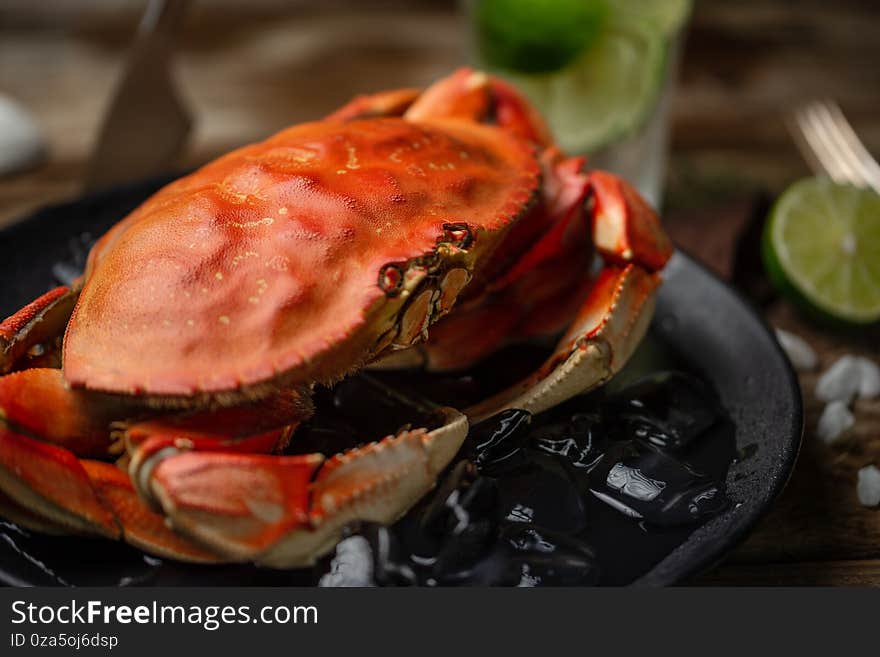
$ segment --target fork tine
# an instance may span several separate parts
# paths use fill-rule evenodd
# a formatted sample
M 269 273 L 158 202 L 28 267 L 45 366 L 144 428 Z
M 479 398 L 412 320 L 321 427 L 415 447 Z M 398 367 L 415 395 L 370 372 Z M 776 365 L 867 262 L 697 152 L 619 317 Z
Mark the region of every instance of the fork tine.
M 801 110 L 798 108 L 791 112 L 785 119 L 785 124 L 789 133 L 793 139 L 798 150 L 812 171 L 817 174 L 826 174 L 828 173 L 816 151 L 813 148 L 806 136 L 806 129 L 801 116 Z
M 844 182 L 848 180 L 847 174 L 831 148 L 824 132 L 815 120 L 812 110 L 812 104 L 795 109 L 794 118 L 797 129 L 795 133 L 796 142 L 805 158 L 816 173 L 825 173 L 838 182 Z
M 790 129 L 797 128 L 799 132 L 793 132 L 797 145 L 813 170 L 823 170 L 836 182 L 846 182 L 861 186 L 870 186 L 880 192 L 880 165 L 872 158 L 835 102 L 827 101 L 813 101 L 796 109 L 793 114 L 795 127 L 790 124 Z
M 851 125 L 844 115 L 838 104 L 827 100 L 824 106 L 829 118 L 835 127 L 838 141 L 843 144 L 854 166 L 859 170 L 862 180 L 880 193 L 880 165 L 870 154 L 855 132 Z
M 865 186 L 867 182 L 864 178 L 861 165 L 842 133 L 837 122 L 832 114 L 831 101 L 819 101 L 813 104 L 812 111 L 813 119 L 838 160 L 842 169 L 846 174 L 851 183 L 861 186 Z

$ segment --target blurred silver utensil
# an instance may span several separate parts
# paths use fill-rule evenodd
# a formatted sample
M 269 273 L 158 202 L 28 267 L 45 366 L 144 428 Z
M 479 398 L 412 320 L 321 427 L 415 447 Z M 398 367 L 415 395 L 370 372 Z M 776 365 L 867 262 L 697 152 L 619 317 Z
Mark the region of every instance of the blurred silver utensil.
M 10 97 L 0 94 L 0 177 L 17 173 L 37 165 L 45 159 L 47 151 L 47 145 L 41 130 L 34 117 L 26 108 Z
M 837 182 L 846 182 L 863 187 L 870 187 L 880 193 L 880 164 L 872 157 L 847 120 L 836 102 L 828 100 L 810 102 L 795 109 L 793 113 L 790 128 L 801 153 L 815 172 L 826 174 Z
M 85 181 L 86 189 L 93 189 L 163 172 L 170 166 L 183 147 L 192 124 L 191 116 L 177 93 L 170 71 L 170 61 L 175 37 L 190 0 L 150 0 L 139 26 L 121 77 L 105 115 L 96 145 L 93 150 Z

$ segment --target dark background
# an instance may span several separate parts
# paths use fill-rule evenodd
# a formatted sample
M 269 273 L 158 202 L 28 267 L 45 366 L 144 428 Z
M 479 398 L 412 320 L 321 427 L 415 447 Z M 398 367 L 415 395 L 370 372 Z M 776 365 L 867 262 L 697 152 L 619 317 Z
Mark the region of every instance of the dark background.
M 697 0 L 686 47 L 679 92 L 674 105 L 670 202 L 676 207 L 699 205 L 749 189 L 765 188 L 776 191 L 807 171 L 782 125 L 785 111 L 804 99 L 828 97 L 838 100 L 869 147 L 880 151 L 880 4 L 874 0 Z M 354 92 L 425 83 L 464 61 L 464 36 L 455 1 L 292 0 L 197 0 L 183 30 L 178 72 L 184 95 L 200 121 L 184 162 L 191 165 L 295 122 L 311 119 L 342 103 Z M 36 113 L 53 145 L 50 166 L 26 177 L 0 182 L 0 225 L 39 203 L 74 192 L 83 173 L 83 165 L 122 58 L 144 4 L 143 0 L 3 0 L 0 4 L 0 92 L 10 94 Z

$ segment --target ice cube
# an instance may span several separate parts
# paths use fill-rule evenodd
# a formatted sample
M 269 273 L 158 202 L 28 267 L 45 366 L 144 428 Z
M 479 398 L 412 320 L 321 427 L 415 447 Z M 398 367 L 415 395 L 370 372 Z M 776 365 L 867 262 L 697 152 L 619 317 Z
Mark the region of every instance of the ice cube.
M 859 500 L 861 504 L 867 507 L 875 507 L 880 505 L 880 470 L 874 465 L 870 465 L 859 469 L 858 474 L 857 492 Z
M 637 440 L 614 444 L 605 454 L 593 473 L 594 484 L 590 489 L 594 496 L 625 515 L 639 519 L 643 518 L 652 525 L 667 527 L 684 525 L 698 522 L 726 507 L 728 500 L 722 484 L 694 470 L 686 463 L 675 458 L 655 445 Z
M 845 355 L 840 358 L 818 378 L 815 388 L 815 396 L 820 400 L 826 402 L 840 401 L 848 404 L 858 394 L 863 376 L 863 368 L 860 364 L 859 359 L 850 355 Z
M 512 524 L 505 528 L 501 537 L 512 550 L 508 554 L 508 559 L 518 564 L 522 576 L 519 586 L 536 586 L 589 585 L 598 583 L 600 571 L 593 548 L 580 538 L 564 533 L 555 532 L 544 527 L 534 525 Z
M 818 364 L 818 357 L 816 353 L 809 344 L 801 337 L 781 329 L 775 329 L 777 339 L 795 368 L 801 371 L 810 371 L 816 368 Z
M 600 457 L 608 442 L 607 431 L 602 427 L 599 414 L 577 413 L 565 421 L 541 425 L 530 433 L 529 440 L 531 447 L 539 451 L 559 458 L 565 463 L 575 469 L 589 471 Z
M 465 445 L 465 449 L 477 467 L 479 472 L 496 477 L 506 471 L 522 466 L 528 459 L 523 449 L 530 437 L 531 412 L 515 409 L 508 409 L 475 425 L 470 428 Z
M 604 425 L 612 436 L 618 439 L 641 438 L 660 447 L 676 449 L 685 447 L 701 435 L 720 418 L 721 413 L 715 393 L 707 384 L 696 377 L 679 372 L 668 371 L 656 373 L 643 378 L 607 398 L 603 406 Z
M 827 404 L 820 417 L 818 422 L 816 431 L 819 438 L 827 444 L 831 444 L 837 441 L 847 431 L 854 425 L 854 418 L 845 401 L 837 400 Z
M 498 481 L 501 516 L 510 519 L 521 519 L 528 515 L 528 520 L 549 529 L 566 532 L 573 534 L 583 530 L 587 523 L 586 512 L 582 491 L 563 466 L 551 458 L 542 455 L 532 454 L 532 467 L 515 475 L 506 477 Z
M 330 571 L 322 576 L 319 581 L 319 587 L 369 587 L 374 586 L 373 573 L 373 559 L 369 543 L 363 536 L 355 535 L 341 540 L 336 547 L 336 553 L 331 562 Z
M 860 399 L 871 399 L 880 395 L 880 367 L 874 362 L 867 358 L 859 357 L 858 362 L 861 375 L 859 384 L 858 395 Z

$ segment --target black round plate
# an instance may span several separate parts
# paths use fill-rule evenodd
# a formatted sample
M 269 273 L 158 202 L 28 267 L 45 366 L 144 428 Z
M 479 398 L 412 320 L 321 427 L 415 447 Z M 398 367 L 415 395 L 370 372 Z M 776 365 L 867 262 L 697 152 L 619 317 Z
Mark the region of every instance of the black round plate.
M 712 566 L 737 544 L 768 508 L 787 481 L 795 462 L 802 434 L 802 405 L 798 384 L 788 362 L 766 325 L 740 296 L 683 253 L 677 253 L 667 267 L 651 332 L 716 388 L 736 428 L 737 449 L 755 454 L 730 469 L 727 484 L 731 507 L 696 529 L 687 538 L 635 581 L 635 585 L 654 586 L 675 584 Z M 274 585 L 303 583 L 303 576 L 247 566 L 202 567 L 156 561 L 127 546 L 83 538 L 26 536 L 9 524 L 0 524 L 0 581 L 15 585 L 32 584 L 119 585 L 144 583 L 154 585 Z M 0 233 L 0 316 L 7 315 L 57 283 L 52 270 L 80 264 L 88 234 L 98 236 L 169 179 L 165 178 L 120 187 L 71 202 L 42 209 Z

